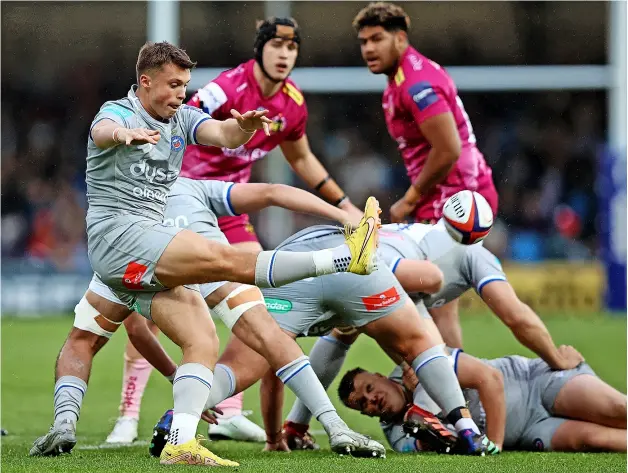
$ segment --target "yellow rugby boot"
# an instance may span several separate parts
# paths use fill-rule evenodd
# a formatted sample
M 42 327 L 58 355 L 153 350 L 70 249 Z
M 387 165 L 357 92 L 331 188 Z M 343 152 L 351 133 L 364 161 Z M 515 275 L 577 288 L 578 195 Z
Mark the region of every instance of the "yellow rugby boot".
M 238 467 L 239 463 L 224 459 L 219 457 L 200 444 L 204 440 L 203 436 L 199 434 L 196 439 L 193 439 L 183 444 L 178 445 L 174 445 L 167 443 L 160 456 L 160 464 L 165 465 L 189 465 L 212 466 L 217 466 Z
M 360 275 L 369 275 L 377 269 L 376 258 L 376 254 L 378 246 L 378 230 L 381 226 L 381 222 L 379 216 L 381 212 L 377 199 L 373 197 L 369 197 L 366 203 L 364 215 L 357 228 L 352 233 L 346 232 L 345 243 L 349 248 L 352 258 L 347 270 L 349 272 Z

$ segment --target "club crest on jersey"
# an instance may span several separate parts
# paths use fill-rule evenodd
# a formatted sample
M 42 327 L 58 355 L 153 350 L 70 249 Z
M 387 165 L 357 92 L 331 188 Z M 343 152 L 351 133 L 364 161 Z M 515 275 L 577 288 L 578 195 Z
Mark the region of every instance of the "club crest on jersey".
M 272 122 L 269 126 L 271 132 L 273 133 L 277 133 L 281 132 L 286 128 L 287 122 L 286 118 L 280 113 L 280 114 L 272 118 Z
M 174 135 L 176 136 L 172 136 L 171 141 L 171 150 L 174 151 L 179 151 L 183 149 L 185 144 L 183 138 L 180 136 Z

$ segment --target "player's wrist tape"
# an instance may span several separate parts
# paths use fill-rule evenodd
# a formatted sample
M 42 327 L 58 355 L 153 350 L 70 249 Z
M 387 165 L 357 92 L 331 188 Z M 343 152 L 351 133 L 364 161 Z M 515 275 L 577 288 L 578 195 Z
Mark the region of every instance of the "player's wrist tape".
M 317 191 L 318 191 L 329 181 L 331 180 L 331 176 L 329 175 L 328 175 L 320 182 L 313 188 Z
M 337 207 L 340 206 L 344 201 L 348 200 L 348 196 L 346 195 L 344 195 L 333 204 Z

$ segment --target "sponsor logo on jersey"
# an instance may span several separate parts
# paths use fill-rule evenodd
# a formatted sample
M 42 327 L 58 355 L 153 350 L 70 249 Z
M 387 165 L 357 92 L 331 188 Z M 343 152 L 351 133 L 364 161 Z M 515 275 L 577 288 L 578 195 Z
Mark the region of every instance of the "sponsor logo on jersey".
M 399 67 L 397 72 L 394 77 L 395 83 L 398 86 L 402 84 L 405 80 L 405 75 L 403 71 L 402 67 Z
M 418 107 L 420 111 L 424 111 L 427 107 L 438 101 L 438 96 L 429 82 L 425 81 L 421 81 L 409 87 L 408 91 L 413 100 Z
M 141 281 L 143 277 L 148 269 L 148 267 L 140 263 L 136 262 L 132 262 L 128 264 L 128 265 L 123 276 L 123 284 L 126 288 L 134 290 L 138 290 L 143 288 Z
M 383 292 L 366 297 L 362 297 L 362 301 L 368 311 L 373 311 L 387 307 L 401 300 L 401 298 L 395 287 L 391 287 L 391 288 Z
M 292 302 L 284 299 L 265 298 L 266 307 L 269 312 L 278 313 L 286 313 L 292 310 Z
M 227 102 L 227 96 L 221 87 L 217 83 L 211 82 L 203 88 L 198 90 L 195 97 L 197 98 L 201 109 L 206 113 L 211 115 L 214 111 Z
M 146 160 L 142 160 L 133 164 L 129 168 L 130 172 L 133 177 L 137 178 L 141 177 L 151 183 L 157 183 L 174 181 L 179 176 L 179 171 L 175 169 L 169 171 L 168 169 L 149 165 Z
M 285 93 L 300 106 L 304 104 L 304 99 L 302 94 L 296 87 L 289 83 L 285 83 L 284 87 L 283 88 L 283 92 Z
M 263 158 L 267 155 L 269 151 L 258 148 L 250 149 L 246 149 L 246 145 L 242 145 L 237 148 L 233 149 L 225 148 L 221 148 L 222 152 L 225 157 L 235 157 L 243 160 L 247 162 L 253 162 Z
M 247 223 L 244 228 L 245 228 L 245 231 L 252 235 L 256 235 L 254 227 L 251 223 Z
M 180 151 L 184 149 L 185 143 L 182 137 L 180 136 L 175 136 L 177 135 L 171 137 L 171 150 L 174 151 Z
M 409 54 L 409 59 L 412 65 L 413 70 L 416 71 L 422 70 L 423 66 L 423 60 L 412 54 L 410 56 Z

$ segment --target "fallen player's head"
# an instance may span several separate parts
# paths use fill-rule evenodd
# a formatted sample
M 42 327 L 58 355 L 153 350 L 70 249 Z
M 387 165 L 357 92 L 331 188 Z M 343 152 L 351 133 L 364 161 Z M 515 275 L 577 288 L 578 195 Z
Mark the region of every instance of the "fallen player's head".
M 389 421 L 403 414 L 408 403 L 405 389 L 399 384 L 378 373 L 371 373 L 360 368 L 356 368 L 344 374 L 339 386 L 338 394 L 342 402 L 348 407 L 359 411 L 363 414 L 374 417 L 378 417 L 383 421 Z
M 286 79 L 292 71 L 295 65 L 298 56 L 301 39 L 298 25 L 295 19 L 291 18 L 278 18 L 273 17 L 258 22 L 254 46 L 255 58 L 261 69 L 268 78 L 274 82 L 280 82 Z
M 357 33 L 360 43 L 362 56 L 371 72 L 377 74 L 383 74 L 391 75 L 396 70 L 399 58 L 406 48 L 408 44 L 407 32 L 410 27 L 410 19 L 403 9 L 395 4 L 383 2 L 373 2 L 361 10 L 353 20 L 353 26 Z
M 136 71 L 139 96 L 148 112 L 163 119 L 168 119 L 174 115 L 185 99 L 187 85 L 191 77 L 191 69 L 195 67 L 196 63 L 192 61 L 184 50 L 165 41 L 157 43 L 148 42 L 140 49 L 136 66 Z

